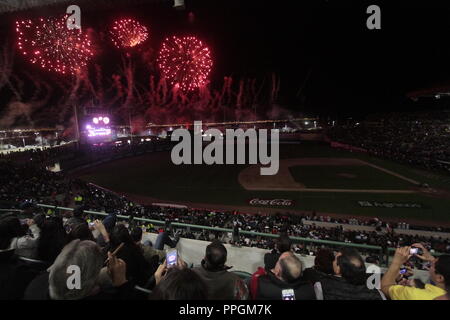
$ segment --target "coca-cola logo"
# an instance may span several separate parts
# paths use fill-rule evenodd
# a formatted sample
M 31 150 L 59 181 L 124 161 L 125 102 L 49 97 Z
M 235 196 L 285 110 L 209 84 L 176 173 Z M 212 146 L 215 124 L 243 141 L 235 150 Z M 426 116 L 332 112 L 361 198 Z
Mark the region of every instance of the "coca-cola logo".
M 249 200 L 249 204 L 252 205 L 257 206 L 255 205 L 270 206 L 292 206 L 293 204 L 293 200 L 287 199 L 263 199 L 256 198 Z

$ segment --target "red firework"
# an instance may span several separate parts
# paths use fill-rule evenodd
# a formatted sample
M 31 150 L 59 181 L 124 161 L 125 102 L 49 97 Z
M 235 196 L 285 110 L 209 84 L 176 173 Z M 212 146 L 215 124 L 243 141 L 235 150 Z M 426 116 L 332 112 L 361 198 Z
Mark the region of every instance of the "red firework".
M 195 37 L 191 36 L 187 37 L 178 37 L 174 36 L 164 41 L 157 60 L 163 76 L 173 85 L 180 88 L 184 92 L 193 90 L 206 84 L 213 64 L 209 48 Z
M 44 69 L 64 74 L 75 74 L 85 67 L 93 54 L 91 42 L 87 34 L 82 32 L 81 29 L 69 29 L 67 26 L 67 15 L 60 18 L 41 18 L 35 22 L 31 20 L 16 21 L 16 31 L 18 35 L 18 48 L 24 56 L 28 58 L 31 63 L 40 65 Z
M 118 48 L 127 48 L 134 47 L 140 44 L 145 41 L 148 37 L 148 31 L 146 27 L 137 21 L 133 19 L 121 19 L 114 22 L 112 27 L 110 31 L 111 38 L 114 44 Z

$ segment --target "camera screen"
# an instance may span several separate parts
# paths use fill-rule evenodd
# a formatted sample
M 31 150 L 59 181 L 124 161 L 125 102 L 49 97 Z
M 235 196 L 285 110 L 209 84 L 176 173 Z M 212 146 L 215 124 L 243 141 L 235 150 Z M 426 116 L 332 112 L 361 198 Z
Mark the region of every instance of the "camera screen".
M 295 300 L 295 297 L 294 290 L 290 289 L 285 289 L 287 290 L 282 290 L 282 299 L 285 300 Z
M 167 253 L 166 258 L 167 262 L 167 266 L 171 266 L 176 265 L 177 261 L 177 251 L 175 250 Z

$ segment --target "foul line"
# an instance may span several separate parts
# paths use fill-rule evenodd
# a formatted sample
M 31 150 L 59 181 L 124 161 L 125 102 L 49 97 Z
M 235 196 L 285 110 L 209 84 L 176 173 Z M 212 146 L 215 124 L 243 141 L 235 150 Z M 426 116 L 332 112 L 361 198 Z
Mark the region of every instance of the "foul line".
M 418 185 L 421 183 L 417 181 L 406 177 L 394 172 L 384 168 L 362 160 L 360 160 L 361 162 L 366 164 L 367 165 L 372 167 L 389 174 L 398 178 L 404 180 L 413 184 Z

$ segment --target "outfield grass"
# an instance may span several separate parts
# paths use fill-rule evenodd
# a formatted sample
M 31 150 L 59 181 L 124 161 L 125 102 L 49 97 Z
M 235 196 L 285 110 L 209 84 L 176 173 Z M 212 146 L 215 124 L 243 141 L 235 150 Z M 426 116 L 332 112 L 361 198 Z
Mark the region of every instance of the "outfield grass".
M 237 179 L 239 172 L 247 165 L 173 165 L 170 159 L 170 154 L 161 152 L 132 158 L 119 160 L 83 171 L 78 176 L 83 179 L 118 192 L 129 193 L 170 201 L 190 202 L 244 206 L 248 205 L 248 200 L 254 198 L 270 199 L 279 198 L 291 199 L 295 201 L 293 209 L 355 215 L 419 219 L 433 221 L 450 221 L 450 200 L 435 198 L 420 194 L 387 194 L 287 192 L 261 191 L 248 191 L 243 189 Z M 412 185 L 408 182 L 368 166 L 313 167 L 306 171 L 303 165 L 292 170 L 295 179 L 311 188 L 390 189 L 404 189 Z M 333 149 L 327 146 L 315 144 L 305 145 L 281 145 L 280 154 L 281 159 L 308 157 L 359 158 L 418 181 L 450 190 L 450 183 L 445 181 L 445 177 L 438 175 L 430 175 L 414 168 L 360 154 Z M 424 208 L 364 208 L 359 205 L 357 201 L 368 201 L 410 203 L 420 203 Z M 356 178 L 335 178 L 340 173 L 356 174 Z
M 356 166 L 358 165 L 350 166 L 346 165 L 340 166 L 329 166 L 319 165 L 315 166 L 307 165 L 301 165 L 295 166 L 289 168 L 291 174 L 298 183 L 301 183 L 308 188 L 352 189 L 366 189 L 370 190 L 377 189 L 391 190 L 400 189 L 398 190 L 411 188 L 411 183 L 367 165 Z

